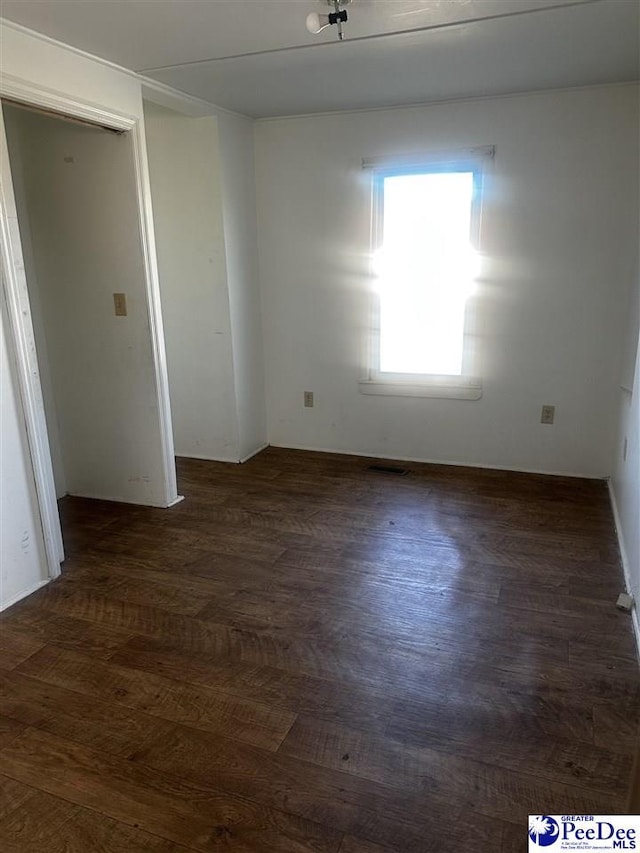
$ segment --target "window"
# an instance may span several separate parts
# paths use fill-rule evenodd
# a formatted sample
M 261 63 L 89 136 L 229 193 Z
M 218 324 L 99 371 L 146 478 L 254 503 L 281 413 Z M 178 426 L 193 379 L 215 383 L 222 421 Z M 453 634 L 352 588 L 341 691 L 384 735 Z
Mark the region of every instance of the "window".
M 482 392 L 480 380 L 474 375 L 474 354 L 470 329 L 470 304 L 477 274 L 483 160 L 493 152 L 489 150 L 454 159 L 449 158 L 411 164 L 395 162 L 363 164 L 373 169 L 372 275 L 375 282 L 373 316 L 367 376 L 360 388 L 365 393 L 452 397 L 464 399 L 478 399 Z

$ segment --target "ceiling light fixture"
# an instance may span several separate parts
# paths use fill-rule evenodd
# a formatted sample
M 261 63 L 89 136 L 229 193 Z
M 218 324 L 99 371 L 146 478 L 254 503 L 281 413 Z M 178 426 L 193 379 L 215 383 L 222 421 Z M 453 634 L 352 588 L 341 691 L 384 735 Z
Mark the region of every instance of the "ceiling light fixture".
M 347 11 L 343 7 L 349 4 L 352 0 L 326 0 L 327 4 L 335 10 L 326 15 L 322 15 L 314 12 L 308 15 L 306 21 L 306 27 L 309 32 L 316 35 L 329 26 L 333 25 L 337 25 L 338 39 L 343 40 L 344 36 L 342 26 L 348 19 Z

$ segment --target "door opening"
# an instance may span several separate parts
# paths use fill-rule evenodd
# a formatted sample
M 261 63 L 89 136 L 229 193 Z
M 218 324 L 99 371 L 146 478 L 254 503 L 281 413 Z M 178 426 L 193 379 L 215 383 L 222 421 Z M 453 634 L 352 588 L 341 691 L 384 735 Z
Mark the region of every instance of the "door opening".
M 140 194 L 139 152 L 134 133 L 114 134 L 99 127 L 66 121 L 57 115 L 45 115 L 2 102 L 8 157 L 3 167 L 3 193 L 15 207 L 19 229 L 9 236 L 16 256 L 22 255 L 26 277 L 24 304 L 26 344 L 16 348 L 24 378 L 24 358 L 30 331 L 37 354 L 36 376 L 32 380 L 31 396 L 44 412 L 39 428 L 35 417 L 32 434 L 42 433 L 53 471 L 55 495 L 38 494 L 42 516 L 55 515 L 55 499 L 67 494 L 165 507 L 177 499 L 168 403 L 160 316 L 153 313 L 153 290 L 158 288 L 148 261 L 152 236 L 147 233 Z M 20 290 L 21 264 L 14 263 L 13 292 Z M 56 555 L 54 546 L 48 560 L 51 574 Z M 3 219 L 10 220 L 10 212 L 3 211 Z

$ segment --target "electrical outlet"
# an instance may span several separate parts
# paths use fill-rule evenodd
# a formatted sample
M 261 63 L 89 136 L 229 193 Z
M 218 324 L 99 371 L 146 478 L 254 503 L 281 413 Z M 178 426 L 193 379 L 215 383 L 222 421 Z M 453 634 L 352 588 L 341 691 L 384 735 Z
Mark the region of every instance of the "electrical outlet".
M 625 592 L 620 593 L 616 602 L 616 607 L 621 610 L 629 612 L 633 609 L 634 603 L 633 597 L 629 594 Z
M 546 424 L 550 425 L 554 423 L 555 413 L 555 406 L 551 405 L 543 405 L 541 411 L 541 416 L 540 421 L 542 424 Z
M 314 407 L 314 393 L 311 391 L 304 391 L 304 407 Z

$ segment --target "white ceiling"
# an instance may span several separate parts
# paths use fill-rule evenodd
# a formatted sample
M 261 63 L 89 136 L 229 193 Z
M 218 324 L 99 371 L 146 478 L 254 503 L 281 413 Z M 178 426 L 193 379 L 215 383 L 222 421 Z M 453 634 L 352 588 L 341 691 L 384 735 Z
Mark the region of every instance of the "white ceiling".
M 321 0 L 2 0 L 2 13 L 5 18 L 109 60 L 205 100 L 256 117 L 393 105 L 639 79 L 640 75 L 640 5 L 637 0 L 355 0 L 350 7 L 345 42 L 337 43 L 335 27 L 313 36 L 304 27 L 308 11 L 327 12 Z

